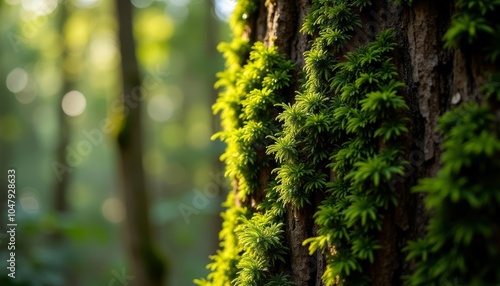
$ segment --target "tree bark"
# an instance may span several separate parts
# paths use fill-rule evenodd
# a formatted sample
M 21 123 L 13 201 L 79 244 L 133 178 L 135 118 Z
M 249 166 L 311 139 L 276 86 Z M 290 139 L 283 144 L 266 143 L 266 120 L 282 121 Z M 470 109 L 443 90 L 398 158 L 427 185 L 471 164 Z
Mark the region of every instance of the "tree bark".
M 165 274 L 165 266 L 164 262 L 154 246 L 148 213 L 149 209 L 147 190 L 142 160 L 141 102 L 143 98 L 140 87 L 141 83 L 135 51 L 135 44 L 133 35 L 132 16 L 132 7 L 130 1 L 115 0 L 119 25 L 119 41 L 121 56 L 121 71 L 123 87 L 123 98 L 124 110 L 123 127 L 118 135 L 119 159 L 119 166 L 121 178 L 121 191 L 126 210 L 126 244 L 132 271 L 130 275 L 136 277 L 131 281 L 131 285 L 144 286 L 162 286 Z

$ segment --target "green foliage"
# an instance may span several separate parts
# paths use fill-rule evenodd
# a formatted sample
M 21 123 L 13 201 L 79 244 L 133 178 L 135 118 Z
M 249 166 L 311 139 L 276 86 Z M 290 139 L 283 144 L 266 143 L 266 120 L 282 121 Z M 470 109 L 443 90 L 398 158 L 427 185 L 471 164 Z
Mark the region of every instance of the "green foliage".
M 500 203 L 500 184 L 497 177 L 500 172 L 500 162 L 497 158 L 500 154 L 500 143 L 496 120 L 489 108 L 469 102 L 456 109 L 445 114 L 440 120 L 439 129 L 444 132 L 445 138 L 443 145 L 445 149 L 441 159 L 443 165 L 435 178 L 422 179 L 414 190 L 427 193 L 426 205 L 433 213 L 427 229 L 428 233 L 423 239 L 409 244 L 407 248 L 410 252 L 407 259 L 417 259 L 417 271 L 409 280 L 412 285 L 441 285 L 442 281 L 456 279 L 463 283 L 473 285 L 492 285 L 500 283 L 500 276 L 496 268 L 500 259 L 500 250 L 498 242 L 500 226 L 498 222 Z
M 497 267 L 500 261 L 500 247 L 498 243 L 500 236 L 499 212 L 500 204 L 500 184 L 498 177 L 500 170 L 500 144 L 498 118 L 492 109 L 500 98 L 500 88 L 497 71 L 489 74 L 486 84 L 481 89 L 492 105 L 467 102 L 440 117 L 439 130 L 444 133 L 443 153 L 441 158 L 442 166 L 435 178 L 424 178 L 413 190 L 426 193 L 427 197 L 425 202 L 432 215 L 427 226 L 427 234 L 421 239 L 407 244 L 408 258 L 416 261 L 416 272 L 408 278 L 409 285 L 442 285 L 446 282 L 452 281 L 465 285 L 499 285 L 500 277 Z M 497 41 L 498 33 L 497 19 L 493 19 L 500 1 L 474 0 L 461 0 L 456 3 L 459 11 L 445 37 L 446 45 L 482 45 L 487 52 L 485 58 L 495 61 L 500 51 Z
M 279 222 L 281 217 L 274 214 L 277 212 L 269 211 L 262 214 L 256 213 L 252 215 L 248 209 L 235 206 L 234 193 L 230 193 L 225 204 L 226 212 L 222 214 L 224 220 L 222 229 L 219 236 L 221 249 L 216 255 L 210 257 L 213 262 L 207 266 L 212 272 L 208 275 L 207 279 L 195 280 L 195 284 L 203 286 L 256 285 L 281 285 L 285 286 L 294 285 L 289 276 L 279 273 L 274 270 L 277 263 L 284 263 L 287 249 L 283 244 L 284 223 Z
M 246 26 L 248 18 L 256 11 L 260 4 L 259 5 L 260 0 L 238 0 L 237 4 L 234 11 L 229 20 L 230 26 L 234 34 L 234 39 L 237 40 L 242 36 Z
M 496 72 L 494 73 L 489 75 L 487 81 L 487 83 L 483 86 L 481 90 L 486 96 L 487 97 L 493 100 L 500 101 L 500 72 Z M 499 54 L 500 52 L 500 47 L 498 50 Z
M 240 225 L 237 230 L 241 245 L 248 255 L 255 257 L 261 257 L 266 261 L 273 263 L 278 260 L 284 261 L 285 249 L 284 249 L 280 240 L 282 236 L 284 223 L 274 223 L 273 221 L 274 217 L 270 215 L 264 215 L 256 214 L 249 220 L 243 217 Z
M 500 0 L 459 0 L 456 4 L 459 11 L 454 17 L 450 27 L 444 36 L 445 46 L 450 47 L 461 45 L 467 45 L 471 46 L 473 43 L 480 44 L 485 52 L 487 58 L 494 62 L 498 59 L 500 52 L 499 39 L 500 41 L 500 25 L 498 22 L 498 8 L 500 5 Z
M 283 276 L 272 277 L 271 269 L 277 261 L 285 262 L 286 248 L 282 243 L 283 239 L 283 231 L 284 223 L 277 222 L 277 218 L 270 213 L 264 214 L 256 214 L 250 219 L 242 218 L 240 226 L 236 230 L 239 238 L 240 246 L 243 250 L 242 258 L 237 266 L 239 270 L 237 277 L 233 281 L 233 285 L 253 285 L 257 286 L 266 284 L 266 282 L 272 285 L 280 281 L 286 283 L 280 285 L 288 285 L 287 278 Z
M 269 279 L 267 283 L 263 286 L 291 286 L 295 285 L 292 281 L 291 283 L 291 278 L 289 275 L 279 274 L 278 274 Z

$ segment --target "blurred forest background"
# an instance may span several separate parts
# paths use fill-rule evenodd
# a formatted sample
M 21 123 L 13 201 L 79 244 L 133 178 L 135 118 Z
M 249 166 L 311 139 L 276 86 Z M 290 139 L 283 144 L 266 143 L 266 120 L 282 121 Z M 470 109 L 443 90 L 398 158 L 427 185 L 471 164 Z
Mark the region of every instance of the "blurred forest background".
M 125 253 L 124 207 L 119 189 L 116 131 L 103 127 L 104 121 L 113 124 L 119 120 L 111 111 L 122 91 L 120 69 L 121 63 L 115 2 L 108 0 L 5 0 L 0 3 L 0 80 L 0 174 L 6 178 L 9 167 L 16 169 L 17 186 L 16 279 L 7 278 L 6 191 L 1 194 L 0 285 L 123 285 L 119 279 L 134 277 Z M 208 255 L 215 253 L 220 222 L 220 205 L 227 187 L 218 158 L 224 147 L 222 143 L 210 141 L 210 137 L 218 127 L 211 113 L 211 106 L 215 99 L 213 87 L 216 72 L 223 69 L 222 58 L 216 50 L 217 43 L 229 37 L 226 20 L 234 4 L 231 0 L 133 0 L 133 30 L 142 83 L 143 162 L 149 195 L 149 214 L 154 240 L 161 254 L 169 261 L 168 285 L 191 285 L 194 278 L 207 276 Z

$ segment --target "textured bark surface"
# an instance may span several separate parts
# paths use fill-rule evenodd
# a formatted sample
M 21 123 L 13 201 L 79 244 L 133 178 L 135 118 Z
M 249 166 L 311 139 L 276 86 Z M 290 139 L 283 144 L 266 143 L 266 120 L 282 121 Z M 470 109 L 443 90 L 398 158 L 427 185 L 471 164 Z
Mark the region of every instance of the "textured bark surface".
M 383 226 L 378 238 L 382 248 L 376 253 L 375 260 L 370 269 L 371 285 L 401 285 L 403 276 L 412 273 L 413 265 L 405 260 L 406 254 L 401 251 L 409 240 L 414 240 L 424 235 L 428 216 L 423 203 L 424 195 L 411 193 L 411 187 L 417 183 L 418 179 L 435 175 L 440 166 L 441 145 L 442 139 L 436 128 L 439 117 L 453 106 L 468 100 L 479 100 L 479 87 L 485 80 L 478 75 L 486 68 L 469 53 L 455 49 L 444 49 L 442 38 L 449 26 L 454 10 L 454 1 L 415 0 L 411 7 L 394 4 L 390 1 L 376 0 L 372 7 L 363 11 L 361 17 L 364 26 L 357 30 L 345 53 L 373 40 L 378 32 L 390 28 L 394 30 L 398 46 L 395 51 L 394 58 L 400 78 L 407 85 L 405 98 L 409 107 L 408 115 L 411 119 L 410 130 L 405 140 L 405 144 L 407 151 L 404 159 L 409 162 L 405 175 L 395 180 L 394 187 L 399 199 L 398 206 L 387 211 L 384 219 Z M 299 31 L 311 2 L 306 0 L 295 1 L 275 0 L 273 5 L 267 5 L 262 0 L 259 9 L 253 17 L 248 31 L 251 41 L 262 41 L 268 45 L 275 44 L 283 54 L 296 63 L 295 75 L 295 84 L 290 89 L 287 95 L 292 102 L 299 85 L 300 71 L 304 65 L 304 53 L 309 47 L 308 38 Z M 320 254 L 309 256 L 307 247 L 302 246 L 303 240 L 316 234 L 317 229 L 314 225 L 313 215 L 321 201 L 319 197 L 314 204 L 299 210 L 291 207 L 287 210 L 286 223 L 286 236 L 289 249 L 289 271 L 297 285 L 322 285 L 321 280 L 325 265 L 324 257 Z M 266 170 L 261 175 L 261 183 L 267 179 Z M 263 191 L 268 186 L 260 186 Z

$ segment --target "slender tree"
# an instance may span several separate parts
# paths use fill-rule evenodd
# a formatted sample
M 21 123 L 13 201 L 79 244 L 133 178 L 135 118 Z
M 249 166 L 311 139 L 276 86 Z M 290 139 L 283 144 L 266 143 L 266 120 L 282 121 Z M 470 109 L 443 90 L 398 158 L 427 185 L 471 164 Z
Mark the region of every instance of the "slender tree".
M 68 17 L 68 8 L 67 4 L 62 4 L 59 8 L 58 27 L 60 31 L 61 38 L 60 43 L 62 50 L 61 77 L 63 82 L 62 89 L 60 93 L 60 101 L 56 102 L 60 105 L 66 93 L 72 90 L 75 84 L 74 79 L 70 76 L 66 70 L 66 65 L 65 63 L 68 59 L 69 50 L 64 37 L 64 26 Z M 69 144 L 71 131 L 68 120 L 68 116 L 62 108 L 58 108 L 58 137 L 56 153 L 56 162 L 66 162 L 67 148 Z M 70 172 L 65 172 L 61 174 L 56 174 L 54 188 L 54 211 L 62 213 L 68 211 L 67 192 Z
M 234 40 L 219 46 L 227 61 L 226 70 L 219 74 L 219 98 L 213 109 L 222 116 L 222 131 L 215 135 L 228 144 L 222 157 L 234 186 L 227 199 L 219 251 L 212 258 L 207 279 L 196 280 L 197 285 L 442 285 L 495 285 L 500 283 L 500 274 L 494 269 L 500 260 L 500 225 L 498 220 L 500 201 L 500 179 L 493 174 L 500 171 L 499 107 L 500 89 L 498 71 L 500 2 L 472 0 L 442 1 L 332 0 L 262 1 L 240 0 L 230 21 Z
M 130 263 L 133 269 L 131 275 L 135 277 L 131 284 L 141 286 L 162 286 L 165 274 L 165 263 L 155 247 L 153 241 L 148 213 L 148 195 L 142 161 L 141 103 L 143 95 L 140 88 L 141 83 L 135 51 L 135 46 L 132 23 L 133 19 L 132 6 L 130 1 L 115 0 L 119 26 L 119 41 L 121 56 L 121 71 L 123 86 L 123 98 L 124 110 L 123 125 L 117 137 L 119 152 L 119 164 L 121 179 L 121 188 L 126 210 L 127 248 Z

